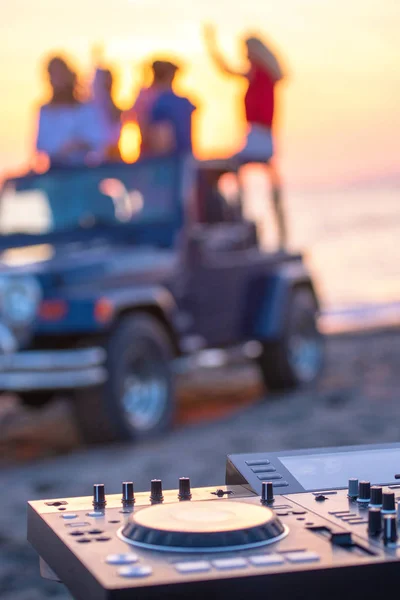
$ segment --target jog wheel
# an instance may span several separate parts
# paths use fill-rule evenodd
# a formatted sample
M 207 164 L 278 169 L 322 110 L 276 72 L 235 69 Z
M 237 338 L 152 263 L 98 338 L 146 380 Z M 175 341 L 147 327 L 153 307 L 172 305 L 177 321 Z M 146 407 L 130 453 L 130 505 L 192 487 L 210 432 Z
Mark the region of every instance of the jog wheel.
M 216 503 L 208 501 L 201 502 L 158 505 L 140 510 L 132 515 L 126 525 L 119 530 L 119 538 L 132 545 L 154 550 L 172 552 L 216 552 L 254 548 L 280 540 L 287 535 L 288 529 L 271 509 L 241 502 L 230 502 Z

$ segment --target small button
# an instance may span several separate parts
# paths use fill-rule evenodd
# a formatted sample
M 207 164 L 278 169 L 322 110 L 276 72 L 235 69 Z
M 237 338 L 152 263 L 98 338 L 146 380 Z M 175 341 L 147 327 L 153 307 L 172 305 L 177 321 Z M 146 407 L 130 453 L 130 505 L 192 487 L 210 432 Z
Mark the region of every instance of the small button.
M 138 561 L 138 557 L 136 554 L 132 553 L 127 553 L 123 554 L 109 554 L 106 558 L 106 562 L 107 564 L 116 565 L 126 565 L 135 563 Z
M 48 501 L 50 502 L 45 502 L 45 505 L 50 506 L 58 507 L 61 506 L 66 505 L 69 503 L 66 501 Z
M 218 559 L 213 561 L 212 564 L 215 568 L 220 570 L 231 569 L 243 568 L 247 566 L 247 561 L 243 558 L 226 558 L 224 559 Z
M 320 560 L 320 556 L 316 553 L 311 551 L 299 551 L 295 552 L 290 552 L 285 555 L 288 561 L 292 563 L 316 562 Z
M 289 512 L 285 511 L 277 511 L 276 514 L 281 517 L 282 516 L 288 516 L 289 514 Z
M 81 538 L 77 540 L 77 542 L 82 543 L 90 543 L 92 540 L 88 538 Z
M 92 535 L 99 535 L 105 532 L 101 531 L 103 530 L 95 529 L 91 529 L 93 530 L 89 530 L 88 533 Z
M 88 522 L 75 522 L 71 523 L 68 523 L 64 526 L 71 528 L 79 528 L 88 526 L 91 524 Z
M 267 472 L 264 472 L 259 475 L 258 474 L 258 479 L 264 481 L 271 481 L 278 480 L 282 479 L 282 475 L 281 475 L 278 473 L 271 474 Z
M 313 495 L 316 496 L 323 494 L 324 495 L 336 495 L 337 493 L 337 491 L 320 491 L 318 492 L 313 492 Z
M 95 538 L 95 541 L 99 542 L 103 542 L 110 541 L 111 539 L 111 537 L 109 537 L 103 536 L 105 537 L 101 537 Z
M 81 531 L 73 531 L 68 535 L 75 536 L 81 536 L 85 535 L 85 533 Z
M 315 501 L 319 502 L 323 502 L 328 499 L 324 494 L 319 494 L 315 496 Z
M 292 513 L 294 515 L 302 515 L 306 514 L 306 511 L 302 510 L 293 510 Z
M 206 572 L 211 569 L 211 565 L 209 562 L 201 560 L 202 561 L 189 561 L 185 562 L 175 563 L 175 567 L 177 571 L 181 573 L 186 574 L 201 572 Z
M 282 564 L 284 563 L 284 559 L 281 555 L 277 554 L 267 554 L 263 555 L 259 555 L 253 556 L 249 558 L 249 562 L 255 566 L 266 566 Z
M 104 517 L 104 512 L 100 511 L 92 511 L 88 513 L 87 512 L 87 516 L 93 517 L 95 518 Z
M 77 514 L 67 513 L 65 514 L 60 515 L 60 517 L 66 520 L 71 520 L 77 518 Z
M 286 481 L 279 481 L 275 482 L 274 480 L 273 485 L 275 487 L 285 487 L 289 486 L 288 482 Z
M 260 473 L 269 473 L 274 472 L 277 470 L 273 467 L 266 467 L 260 466 L 262 467 L 253 467 L 251 468 L 252 472 L 257 474 Z
M 152 574 L 152 570 L 151 566 L 145 565 L 139 565 L 135 566 L 125 566 L 118 569 L 118 575 L 122 577 L 131 578 L 137 578 L 146 577 Z
M 252 466 L 265 465 L 269 465 L 270 463 L 270 461 L 266 459 L 259 459 L 257 460 L 253 460 L 245 461 L 245 464 L 251 467 Z

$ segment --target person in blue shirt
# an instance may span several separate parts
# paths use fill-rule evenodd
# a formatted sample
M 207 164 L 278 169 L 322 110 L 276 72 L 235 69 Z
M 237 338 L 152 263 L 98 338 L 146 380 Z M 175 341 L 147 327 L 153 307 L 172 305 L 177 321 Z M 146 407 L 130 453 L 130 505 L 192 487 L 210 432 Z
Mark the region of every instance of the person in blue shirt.
M 176 94 L 172 88 L 175 77 L 179 68 L 176 64 L 166 61 L 155 61 L 152 66 L 154 81 L 157 87 L 158 93 L 156 100 L 151 106 L 149 122 L 150 126 L 148 130 L 148 144 L 150 148 L 151 154 L 163 155 L 170 154 L 192 154 L 192 116 L 196 106 L 187 98 Z

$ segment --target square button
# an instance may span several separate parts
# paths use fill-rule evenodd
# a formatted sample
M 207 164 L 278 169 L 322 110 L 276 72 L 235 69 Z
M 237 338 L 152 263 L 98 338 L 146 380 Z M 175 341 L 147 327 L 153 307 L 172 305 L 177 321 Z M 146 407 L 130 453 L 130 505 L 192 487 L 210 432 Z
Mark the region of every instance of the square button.
M 269 465 L 270 463 L 270 461 L 266 459 L 258 459 L 256 460 L 251 460 L 245 461 L 245 464 L 251 467 L 254 466 L 265 465 Z
M 257 474 L 260 473 L 267 473 L 276 472 L 276 469 L 273 467 L 263 466 L 261 466 L 256 467 L 251 467 L 252 472 Z
M 284 559 L 281 554 L 274 553 L 276 554 L 272 554 L 256 555 L 249 558 L 250 563 L 256 566 L 268 566 L 284 564 Z
M 205 572 L 209 571 L 211 568 L 211 564 L 207 561 L 188 561 L 177 563 L 175 563 L 175 567 L 177 571 L 183 574 L 188 574 L 192 573 Z
M 213 566 L 217 569 L 222 570 L 226 570 L 242 568 L 247 567 L 247 561 L 243 558 L 233 558 L 217 559 L 212 562 Z
M 288 561 L 292 563 L 300 563 L 317 562 L 320 560 L 320 556 L 316 553 L 311 551 L 296 551 L 294 552 L 290 552 L 284 555 Z
M 258 479 L 264 481 L 271 481 L 278 480 L 282 479 L 282 475 L 281 475 L 278 473 L 274 473 L 272 474 L 268 472 L 264 472 L 258 475 Z

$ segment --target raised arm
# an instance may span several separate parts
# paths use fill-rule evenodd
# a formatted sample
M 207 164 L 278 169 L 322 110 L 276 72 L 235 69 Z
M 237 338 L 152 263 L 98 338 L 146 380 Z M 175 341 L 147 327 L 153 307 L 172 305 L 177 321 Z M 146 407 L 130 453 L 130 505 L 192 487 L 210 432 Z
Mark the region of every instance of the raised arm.
M 215 30 L 214 26 L 209 24 L 204 26 L 203 32 L 205 43 L 210 55 L 218 68 L 227 74 L 235 76 L 247 77 L 248 73 L 247 71 L 233 70 L 227 63 L 219 51 L 217 46 L 216 39 Z

